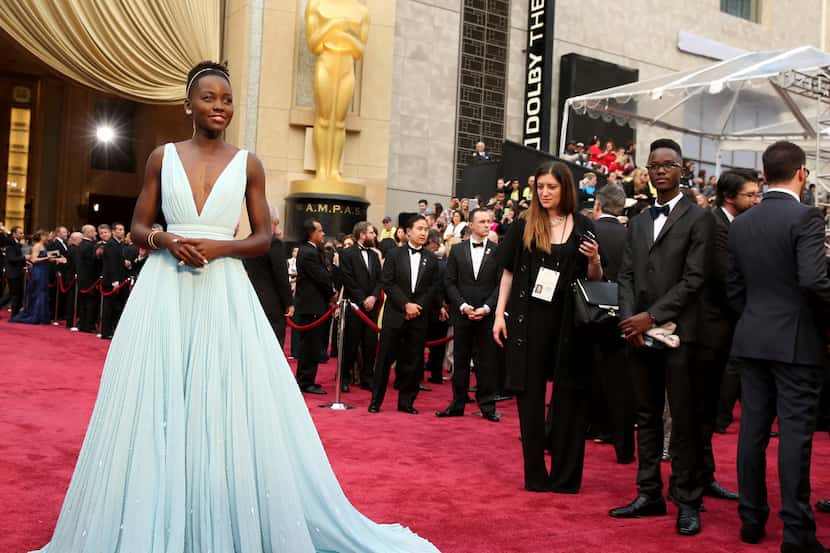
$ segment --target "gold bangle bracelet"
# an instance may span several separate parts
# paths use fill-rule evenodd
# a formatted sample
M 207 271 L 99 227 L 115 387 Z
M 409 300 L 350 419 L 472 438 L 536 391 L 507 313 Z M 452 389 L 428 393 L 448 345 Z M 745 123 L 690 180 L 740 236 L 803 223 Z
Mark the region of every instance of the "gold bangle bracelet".
M 148 234 L 147 239 L 147 243 L 150 248 L 154 250 L 158 250 L 159 246 L 155 244 L 155 236 L 162 231 L 157 230 L 153 230 Z

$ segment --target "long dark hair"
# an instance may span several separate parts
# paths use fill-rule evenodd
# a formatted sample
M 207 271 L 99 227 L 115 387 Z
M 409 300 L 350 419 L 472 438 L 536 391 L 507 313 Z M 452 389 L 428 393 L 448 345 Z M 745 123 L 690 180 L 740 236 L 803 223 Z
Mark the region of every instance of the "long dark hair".
M 551 250 L 551 230 L 547 211 L 540 202 L 536 187 L 532 191 L 532 196 L 530 208 L 522 213 L 521 216 L 526 222 L 523 237 L 524 246 L 529 250 L 536 248 L 549 254 Z M 567 215 L 574 213 L 577 206 L 577 193 L 572 174 L 568 166 L 558 161 L 545 161 L 535 171 L 535 182 L 537 187 L 541 176 L 551 174 L 560 185 L 560 198 L 559 211 Z

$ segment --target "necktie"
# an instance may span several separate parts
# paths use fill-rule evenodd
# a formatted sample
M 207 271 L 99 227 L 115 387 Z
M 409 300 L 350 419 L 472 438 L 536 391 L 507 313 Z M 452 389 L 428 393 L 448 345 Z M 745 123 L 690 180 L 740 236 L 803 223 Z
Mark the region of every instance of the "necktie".
M 421 253 L 421 249 L 416 249 L 408 245 L 407 244 L 408 251 L 409 249 L 410 254 L 419 254 Z
M 475 248 L 483 247 L 484 243 L 482 242 L 472 242 L 472 247 Z
M 670 212 L 670 207 L 668 204 L 661 206 L 651 206 L 649 209 L 653 220 L 658 218 L 661 214 L 668 217 Z

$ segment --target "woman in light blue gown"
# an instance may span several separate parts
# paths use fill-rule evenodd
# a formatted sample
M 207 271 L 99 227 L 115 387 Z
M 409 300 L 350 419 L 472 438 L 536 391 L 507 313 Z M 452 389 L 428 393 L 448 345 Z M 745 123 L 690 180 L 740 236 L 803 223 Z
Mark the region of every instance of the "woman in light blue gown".
M 149 158 L 131 229 L 135 242 L 154 248 L 126 306 L 108 353 L 93 414 L 54 533 L 42 553 L 437 553 L 437 548 L 402 526 L 374 524 L 350 505 L 333 474 L 308 410 L 239 258 L 265 254 L 271 242 L 263 166 L 257 158 L 220 140 L 233 114 L 230 83 L 225 66 L 204 62 L 189 73 L 185 109 L 194 121 L 193 139 L 157 148 Z M 243 241 L 232 240 L 244 198 L 254 233 Z M 166 232 L 150 231 L 160 206 L 169 225 Z

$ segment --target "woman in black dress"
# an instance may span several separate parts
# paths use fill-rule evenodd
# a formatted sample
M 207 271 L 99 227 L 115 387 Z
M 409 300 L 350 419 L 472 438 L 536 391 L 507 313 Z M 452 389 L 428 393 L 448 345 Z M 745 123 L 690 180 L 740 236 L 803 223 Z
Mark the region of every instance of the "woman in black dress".
M 591 363 L 585 358 L 590 354 L 585 335 L 574 329 L 572 284 L 577 278 L 601 279 L 603 274 L 597 243 L 586 236 L 594 227 L 589 219 L 576 212 L 577 192 L 570 170 L 562 162 L 545 162 L 537 169 L 531 205 L 513 225 L 497 251 L 498 260 L 504 269 L 493 330 L 494 340 L 507 349 L 507 387 L 516 393 L 523 446 L 525 489 L 529 491 L 551 491 L 565 493 L 577 493 L 581 484 L 586 420 L 586 408 L 590 392 Z M 545 432 L 545 410 L 547 381 L 552 379 L 554 383 L 552 399 L 550 433 Z M 544 456 L 545 448 L 551 451 L 551 472 L 547 471 Z

